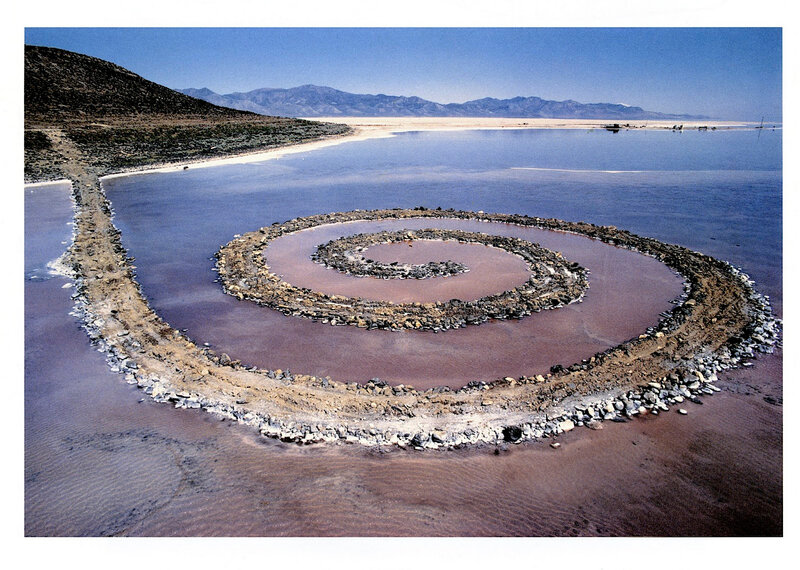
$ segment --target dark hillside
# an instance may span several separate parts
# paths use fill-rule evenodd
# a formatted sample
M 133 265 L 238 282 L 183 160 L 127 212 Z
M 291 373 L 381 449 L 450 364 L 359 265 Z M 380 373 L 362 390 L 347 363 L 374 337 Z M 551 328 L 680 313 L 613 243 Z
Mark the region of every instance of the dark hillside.
M 160 164 L 190 161 L 251 152 L 345 134 L 351 130 L 343 125 L 263 115 L 221 107 L 180 93 L 145 79 L 117 65 L 92 57 L 55 48 L 25 46 L 25 178 L 29 181 L 54 179 L 65 176 L 63 169 L 64 158 L 52 146 L 53 137 L 67 136 L 82 154 L 81 160 L 100 175 L 108 173 Z
M 25 46 L 25 120 L 48 123 L 79 119 L 98 119 L 131 115 L 201 115 L 209 117 L 234 117 L 249 114 L 221 107 L 187 96 L 145 79 L 115 64 L 92 57 L 55 48 L 32 46 Z

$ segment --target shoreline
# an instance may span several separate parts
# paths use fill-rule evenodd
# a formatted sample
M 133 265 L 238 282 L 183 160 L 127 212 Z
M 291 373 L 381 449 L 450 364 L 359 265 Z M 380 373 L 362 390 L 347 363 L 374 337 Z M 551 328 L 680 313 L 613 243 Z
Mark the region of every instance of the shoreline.
M 351 133 L 329 137 L 319 140 L 229 156 L 155 165 L 151 168 L 138 168 L 102 176 L 101 180 L 141 174 L 176 172 L 183 170 L 259 162 L 278 159 L 284 156 L 317 150 L 346 143 L 393 137 L 399 133 L 474 130 L 547 130 L 568 129 L 577 130 L 586 129 L 605 130 L 604 126 L 620 121 L 613 119 L 604 120 L 564 119 L 545 119 L 421 117 L 320 117 L 305 120 L 345 124 L 352 129 Z M 695 129 L 702 126 L 714 127 L 718 130 L 756 128 L 757 123 L 730 121 L 690 121 L 683 123 L 684 130 Z M 630 129 L 660 131 L 671 130 L 676 121 L 630 121 L 623 124 L 630 125 Z
M 394 132 L 425 131 L 523 129 L 603 129 L 607 125 L 617 124 L 622 129 L 672 130 L 674 125 L 682 125 L 684 130 L 689 130 L 704 127 L 720 129 L 745 128 L 755 128 L 758 123 L 742 121 L 696 120 L 685 121 L 677 120 L 649 120 L 527 118 L 480 117 L 332 117 L 305 118 L 304 119 L 325 122 L 333 122 L 368 131 L 383 132 L 387 130 Z
M 68 184 L 72 185 L 74 181 L 67 179 L 59 179 L 55 180 L 47 181 L 31 182 L 27 182 L 23 184 L 23 188 L 32 188 L 64 184 Z

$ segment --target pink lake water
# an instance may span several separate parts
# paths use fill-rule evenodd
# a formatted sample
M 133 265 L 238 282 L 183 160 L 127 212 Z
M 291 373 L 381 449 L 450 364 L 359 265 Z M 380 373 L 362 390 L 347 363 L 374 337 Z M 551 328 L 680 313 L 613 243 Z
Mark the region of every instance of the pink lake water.
M 589 269 L 590 288 L 581 302 L 516 320 L 496 321 L 437 334 L 429 331 L 370 331 L 353 327 L 336 327 L 302 318 L 287 317 L 248 302 L 235 303 L 234 316 L 215 319 L 213 331 L 187 313 L 180 318 L 220 350 L 253 365 L 311 373 L 341 381 L 364 381 L 377 377 L 394 384 L 411 384 L 420 389 L 444 384 L 455 388 L 474 380 L 544 373 L 555 363 L 568 365 L 631 338 L 658 321 L 660 312 L 670 309 L 682 290 L 682 280 L 662 264 L 651 258 L 580 236 L 497 223 L 447 219 L 436 221 L 438 227 L 519 237 L 559 252 Z M 348 276 L 309 260 L 316 246 L 343 235 L 431 227 L 430 219 L 410 219 L 328 225 L 283 236 L 270 244 L 265 254 L 271 269 L 292 284 L 329 293 L 410 302 L 421 302 L 454 298 L 471 299 L 503 291 L 528 279 L 523 260 L 506 252 L 480 246 L 449 246 L 449 252 L 472 268 L 475 256 L 481 263 L 464 275 L 425 280 L 382 280 Z M 491 262 L 500 265 L 496 273 Z M 428 248 L 440 250 L 444 244 Z

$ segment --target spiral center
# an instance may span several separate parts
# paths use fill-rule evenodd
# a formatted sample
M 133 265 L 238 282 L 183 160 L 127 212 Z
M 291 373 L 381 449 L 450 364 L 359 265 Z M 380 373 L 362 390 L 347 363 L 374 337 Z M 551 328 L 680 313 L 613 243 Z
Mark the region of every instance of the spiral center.
M 449 229 L 407 229 L 358 234 L 329 241 L 318 247 L 311 256 L 314 261 L 348 275 L 383 280 L 424 279 L 457 275 L 466 271 L 467 265 L 451 259 L 415 264 L 375 260 L 367 257 L 362 253 L 373 245 L 429 242 L 466 244 L 470 246 L 486 246 L 512 256 L 527 267 L 528 278 L 518 286 L 475 299 L 465 300 L 450 295 L 447 301 L 394 303 L 386 300 L 340 295 L 291 283 L 269 269 L 263 254 L 269 243 L 279 237 L 297 233 L 332 221 L 329 216 L 301 218 L 246 234 L 223 247 L 218 254 L 218 268 L 225 291 L 241 299 L 247 299 L 291 315 L 330 323 L 396 330 L 411 329 L 441 331 L 485 322 L 490 319 L 518 319 L 544 309 L 556 308 L 580 299 L 588 285 L 585 268 L 568 261 L 560 254 L 519 238 Z M 340 214 L 347 221 L 356 221 L 357 212 Z

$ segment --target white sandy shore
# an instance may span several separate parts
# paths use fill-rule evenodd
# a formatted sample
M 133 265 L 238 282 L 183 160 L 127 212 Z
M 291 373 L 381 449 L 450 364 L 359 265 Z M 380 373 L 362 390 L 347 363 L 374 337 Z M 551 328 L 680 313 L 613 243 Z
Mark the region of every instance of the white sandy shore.
M 55 185 L 67 184 L 71 185 L 72 181 L 68 179 L 60 179 L 58 180 L 48 181 L 28 183 L 24 183 L 24 188 L 41 187 Z
M 753 128 L 757 123 L 708 121 L 628 121 L 623 123 L 619 119 L 597 120 L 565 119 L 551 119 L 448 117 L 315 117 L 308 120 L 346 124 L 354 128 L 354 132 L 349 135 L 229 157 L 182 163 L 147 169 L 109 175 L 102 178 L 112 178 L 134 174 L 179 171 L 187 167 L 192 169 L 224 165 L 250 163 L 280 158 L 287 155 L 319 149 L 344 143 L 379 138 L 393 137 L 395 133 L 417 131 L 489 130 L 514 129 L 602 129 L 604 125 L 616 123 L 627 125 L 631 128 L 660 130 L 669 129 L 676 124 L 683 124 L 684 129 L 692 129 L 702 126 L 715 127 L 719 129 L 734 128 Z

